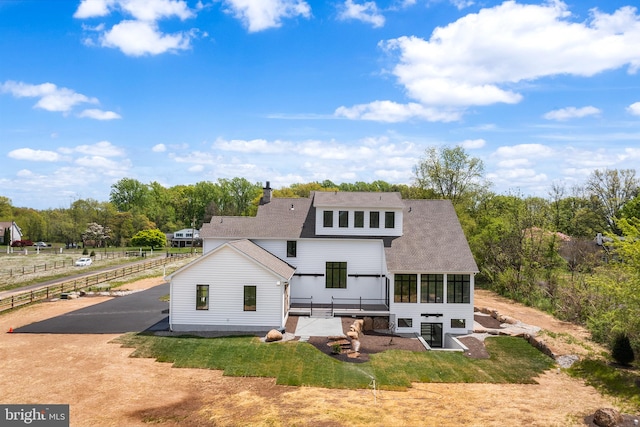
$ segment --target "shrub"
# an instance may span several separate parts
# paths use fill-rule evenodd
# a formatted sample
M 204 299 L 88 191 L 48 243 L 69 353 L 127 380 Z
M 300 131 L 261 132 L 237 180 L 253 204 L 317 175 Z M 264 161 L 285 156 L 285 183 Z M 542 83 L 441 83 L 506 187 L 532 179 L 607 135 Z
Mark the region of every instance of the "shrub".
M 95 251 L 92 250 L 90 254 L 90 257 L 95 257 L 96 255 Z
M 87 249 L 85 248 L 84 247 L 82 254 L 83 255 L 88 255 L 89 253 Z
M 630 365 L 634 360 L 635 356 L 628 337 L 625 333 L 618 333 L 615 338 L 612 347 L 612 356 L 614 360 L 618 363 L 622 365 Z

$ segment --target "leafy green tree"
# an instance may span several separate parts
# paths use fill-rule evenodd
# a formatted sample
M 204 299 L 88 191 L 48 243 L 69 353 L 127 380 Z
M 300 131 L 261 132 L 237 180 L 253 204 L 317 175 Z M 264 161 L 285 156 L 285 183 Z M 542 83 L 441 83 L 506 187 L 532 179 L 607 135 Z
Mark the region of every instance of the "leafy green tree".
M 12 215 L 12 208 L 13 210 L 11 199 L 8 198 L 3 196 L 0 196 L 0 220 L 9 220 L 10 222 Z
M 166 235 L 158 229 L 149 229 L 140 231 L 133 236 L 131 240 L 131 245 L 138 247 L 151 247 L 152 249 L 159 248 L 166 246 Z
M 587 181 L 586 188 L 590 195 L 596 198 L 599 203 L 602 213 L 608 225 L 612 231 L 617 232 L 615 221 L 624 205 L 638 195 L 639 181 L 635 176 L 635 169 L 629 169 L 617 170 L 617 169 L 594 170 Z
M 432 146 L 426 150 L 425 156 L 414 168 L 414 179 L 418 187 L 425 189 L 430 189 L 439 197 L 451 200 L 455 205 L 476 192 L 486 191 L 490 184 L 484 180 L 484 163 L 478 158 L 470 157 L 461 146 L 452 147 L 445 147 L 438 149 Z
M 110 200 L 120 212 L 133 210 L 144 211 L 147 205 L 149 196 L 149 189 L 145 184 L 135 179 L 127 178 L 123 178 L 111 186 Z

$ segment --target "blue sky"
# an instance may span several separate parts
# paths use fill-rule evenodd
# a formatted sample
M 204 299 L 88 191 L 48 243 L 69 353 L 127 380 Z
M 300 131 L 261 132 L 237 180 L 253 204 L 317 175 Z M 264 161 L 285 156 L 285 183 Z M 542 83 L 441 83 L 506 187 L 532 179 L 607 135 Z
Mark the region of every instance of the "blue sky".
M 270 181 L 276 188 L 298 182 L 331 180 L 335 183 L 378 180 L 411 184 L 413 169 L 429 146 L 463 146 L 471 156 L 481 158 L 494 191 L 546 196 L 553 182 L 568 188 L 582 184 L 594 169 L 636 168 L 640 161 L 640 14 L 630 1 L 508 2 L 458 0 L 336 1 L 286 0 L 0 0 L 0 195 L 11 198 L 13 205 L 39 209 L 65 207 L 77 198 L 108 200 L 111 185 L 123 177 L 170 186 L 240 176 L 252 182 Z

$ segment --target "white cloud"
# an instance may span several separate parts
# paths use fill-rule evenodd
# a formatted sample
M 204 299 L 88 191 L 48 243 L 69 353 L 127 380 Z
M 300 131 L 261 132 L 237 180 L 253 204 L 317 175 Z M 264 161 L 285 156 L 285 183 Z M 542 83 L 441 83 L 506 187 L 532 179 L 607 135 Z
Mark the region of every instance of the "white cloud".
M 473 2 L 475 1 L 467 0 L 450 0 L 453 5 L 459 10 L 469 7 L 476 3 Z
M 121 161 L 123 160 L 114 160 L 98 155 L 91 156 L 87 156 L 81 157 L 75 160 L 75 164 L 79 166 L 97 171 L 106 176 L 118 177 L 130 169 L 131 165 L 129 160 Z
M 461 115 L 459 111 L 448 109 L 441 110 L 424 106 L 417 103 L 402 104 L 391 101 L 374 101 L 367 104 L 361 104 L 350 107 L 341 106 L 335 110 L 335 116 L 344 117 L 354 120 L 368 120 L 395 123 L 415 119 L 426 120 L 432 122 L 449 122 L 459 120 Z
M 201 172 L 204 170 L 204 166 L 200 164 L 189 167 L 187 170 L 190 172 L 192 172 L 196 173 Z
M 75 152 L 85 154 L 93 156 L 110 157 L 121 157 L 125 154 L 123 149 L 115 146 L 108 141 L 101 141 L 91 145 L 80 145 L 76 147 L 71 151 Z
M 125 54 L 131 56 L 158 55 L 167 52 L 189 49 L 191 37 L 188 33 L 164 34 L 159 30 L 156 22 L 137 21 L 125 20 L 115 25 L 109 30 L 102 34 L 101 39 L 101 45 L 107 47 L 118 48 Z
M 0 86 L 0 92 L 9 93 L 18 98 L 24 97 L 39 98 L 34 107 L 54 112 L 68 112 L 76 105 L 84 103 L 98 104 L 98 100 L 76 92 L 70 89 L 62 87 L 58 87 L 54 84 L 50 83 L 46 83 L 35 85 L 13 81 L 7 81 Z
M 87 109 L 79 113 L 78 117 L 85 118 L 92 118 L 98 120 L 109 120 L 120 119 L 121 117 L 120 115 L 114 112 L 110 111 L 105 111 L 98 109 Z
M 339 19 L 344 20 L 348 20 L 353 19 L 372 24 L 373 28 L 378 28 L 384 26 L 385 21 L 385 17 L 380 13 L 376 4 L 374 1 L 366 1 L 362 4 L 353 3 L 353 0 L 346 0 L 342 6 L 339 15 Z
M 525 157 L 530 158 L 549 157 L 554 155 L 554 150 L 550 147 L 540 144 L 518 144 L 520 145 L 508 146 L 500 146 L 495 152 L 496 156 L 504 158 L 518 158 Z
M 165 144 L 157 144 L 152 147 L 152 151 L 155 152 L 164 152 L 168 149 L 167 148 Z
M 29 148 L 21 148 L 19 149 L 13 150 L 8 153 L 8 157 L 18 160 L 24 160 L 42 162 L 56 162 L 61 160 L 61 156 L 57 153 L 53 151 L 43 150 L 36 150 Z
M 214 147 L 224 151 L 233 151 L 247 153 L 253 153 L 270 154 L 287 152 L 293 148 L 291 143 L 277 140 L 273 142 L 269 142 L 263 139 L 245 140 L 225 140 L 219 137 L 214 143 Z
M 276 28 L 282 25 L 281 21 L 286 18 L 291 18 L 299 16 L 309 18 L 311 14 L 311 7 L 303 0 L 224 0 L 229 12 L 242 21 L 247 28 L 249 32 L 256 32 L 272 28 Z
M 484 147 L 486 145 L 486 141 L 483 139 L 476 139 L 472 140 L 466 140 L 459 144 L 459 145 L 465 149 L 476 149 Z
M 628 106 L 627 109 L 627 110 L 630 114 L 640 116 L 640 102 L 636 102 Z
M 575 118 L 582 118 L 588 116 L 599 115 L 602 111 L 596 107 L 590 106 L 580 108 L 572 107 L 568 107 L 556 110 L 549 111 L 542 117 L 548 120 L 564 121 Z
M 76 11 L 73 16 L 80 19 L 107 16 L 110 12 L 110 8 L 115 4 L 115 0 L 82 0 Z
M 413 37 L 401 37 L 381 43 L 381 47 L 398 55 L 398 62 L 392 71 L 409 96 L 425 105 L 456 106 L 490 105 L 496 103 L 518 103 L 523 96 L 515 91 L 514 84 L 562 74 L 588 77 L 607 70 L 612 70 L 628 65 L 632 74 L 640 64 L 640 23 L 634 7 L 624 7 L 609 15 L 592 9 L 589 21 L 570 22 L 571 15 L 564 2 L 556 0 L 541 4 L 519 4 L 513 1 L 506 1 L 500 5 L 468 15 L 444 27 L 435 28 L 429 40 Z
M 189 9 L 187 3 L 182 0 L 83 0 L 76 11 L 73 16 L 80 19 L 108 16 L 113 10 L 118 9 L 132 16 L 137 20 L 150 21 L 155 21 L 162 18 L 166 18 L 175 16 L 182 20 L 193 17 L 194 13 Z

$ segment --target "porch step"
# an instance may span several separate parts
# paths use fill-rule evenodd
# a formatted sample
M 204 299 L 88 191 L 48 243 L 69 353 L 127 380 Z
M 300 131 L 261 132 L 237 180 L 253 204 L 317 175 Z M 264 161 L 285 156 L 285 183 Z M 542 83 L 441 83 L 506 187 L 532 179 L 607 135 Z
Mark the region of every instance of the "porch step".
M 310 317 L 315 318 L 331 318 L 333 317 L 332 310 L 331 308 L 314 308 L 311 312 L 311 313 Z

